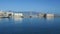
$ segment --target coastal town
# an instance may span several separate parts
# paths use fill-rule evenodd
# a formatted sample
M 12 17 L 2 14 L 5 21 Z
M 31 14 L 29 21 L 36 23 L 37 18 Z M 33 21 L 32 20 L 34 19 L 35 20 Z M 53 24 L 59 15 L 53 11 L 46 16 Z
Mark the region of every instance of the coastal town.
M 18 12 L 8 12 L 0 11 L 0 18 L 9 18 L 13 17 L 20 18 L 36 18 L 45 17 L 43 18 L 48 17 L 54 17 L 55 15 L 54 14 L 50 14 L 40 13 L 36 13 L 28 12 L 30 13 Z

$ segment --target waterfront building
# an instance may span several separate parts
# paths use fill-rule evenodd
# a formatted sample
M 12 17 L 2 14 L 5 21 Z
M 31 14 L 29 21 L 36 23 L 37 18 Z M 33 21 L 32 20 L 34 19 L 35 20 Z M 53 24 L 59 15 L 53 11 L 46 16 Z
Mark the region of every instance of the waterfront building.
M 46 17 L 54 17 L 54 14 L 47 14 Z
M 8 17 L 6 12 L 0 11 L 0 17 Z
M 14 17 L 18 18 L 23 17 L 23 13 L 14 13 Z
M 44 17 L 47 16 L 43 13 L 40 13 L 39 12 L 38 17 Z
M 12 17 L 13 16 L 13 12 L 6 12 L 0 11 L 0 15 L 1 19 L 3 17 Z
M 14 13 L 12 12 L 6 12 L 6 16 L 9 17 L 13 17 Z

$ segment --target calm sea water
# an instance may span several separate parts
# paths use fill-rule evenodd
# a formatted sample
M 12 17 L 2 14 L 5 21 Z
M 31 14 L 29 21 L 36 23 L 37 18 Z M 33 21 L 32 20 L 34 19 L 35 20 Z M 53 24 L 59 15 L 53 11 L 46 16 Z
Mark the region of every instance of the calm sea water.
M 0 18 L 0 34 L 60 34 L 60 18 Z

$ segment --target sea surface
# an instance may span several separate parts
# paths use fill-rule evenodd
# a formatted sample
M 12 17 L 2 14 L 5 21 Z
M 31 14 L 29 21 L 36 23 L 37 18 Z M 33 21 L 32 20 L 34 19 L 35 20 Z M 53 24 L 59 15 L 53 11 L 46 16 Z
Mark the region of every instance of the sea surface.
M 0 34 L 60 34 L 60 18 L 0 18 Z

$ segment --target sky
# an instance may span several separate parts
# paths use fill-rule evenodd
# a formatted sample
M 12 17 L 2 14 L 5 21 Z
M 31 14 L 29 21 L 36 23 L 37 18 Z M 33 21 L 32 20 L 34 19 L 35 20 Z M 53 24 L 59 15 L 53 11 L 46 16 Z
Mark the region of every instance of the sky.
M 11 10 L 14 11 L 24 11 L 22 12 L 29 11 L 39 12 L 46 13 L 60 13 L 60 0 L 0 0 L 0 10 L 7 11 Z

